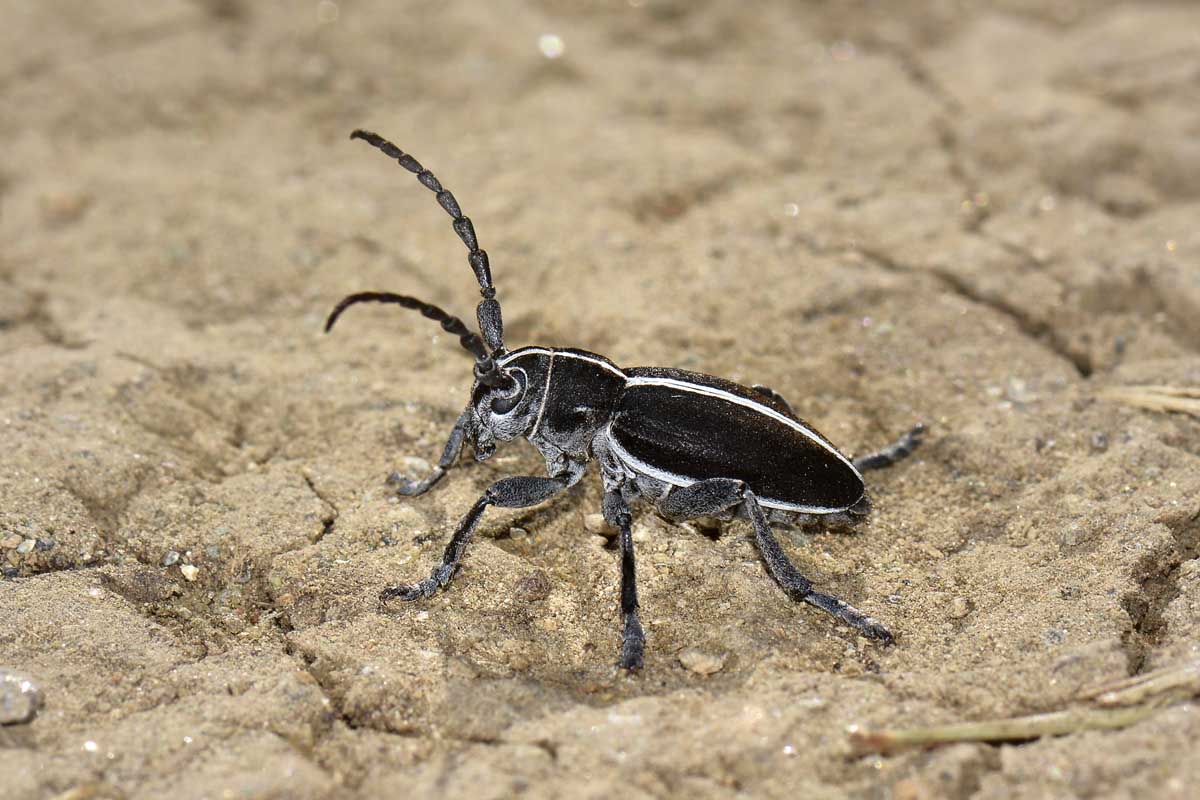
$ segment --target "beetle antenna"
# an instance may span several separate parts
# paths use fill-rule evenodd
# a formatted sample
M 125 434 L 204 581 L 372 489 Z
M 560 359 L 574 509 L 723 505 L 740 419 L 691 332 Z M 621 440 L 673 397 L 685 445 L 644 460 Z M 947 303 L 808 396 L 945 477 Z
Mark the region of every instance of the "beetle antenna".
M 389 141 L 370 131 L 355 129 L 349 138 L 363 140 L 397 161 L 402 167 L 415 174 L 420 183 L 435 193 L 438 203 L 452 217 L 454 230 L 469 250 L 468 260 L 476 276 L 483 298 L 477 307 L 477 319 L 484 340 L 494 355 L 504 351 L 501 309 L 495 297 L 496 291 L 492 281 L 487 253 L 479 246 L 471 220 L 463 214 L 457 201 L 451 192 L 443 188 L 438 179 L 414 158 Z
M 395 304 L 420 312 L 424 316 L 440 323 L 443 330 L 459 337 L 460 345 L 476 357 L 476 373 L 482 383 L 495 386 L 507 383 L 508 379 L 498 369 L 479 336 L 468 328 L 462 320 L 438 307 L 413 297 L 386 292 L 364 292 L 349 295 L 341 300 L 333 309 L 327 319 L 324 330 L 329 333 L 343 312 L 351 306 L 363 302 L 373 302 Z

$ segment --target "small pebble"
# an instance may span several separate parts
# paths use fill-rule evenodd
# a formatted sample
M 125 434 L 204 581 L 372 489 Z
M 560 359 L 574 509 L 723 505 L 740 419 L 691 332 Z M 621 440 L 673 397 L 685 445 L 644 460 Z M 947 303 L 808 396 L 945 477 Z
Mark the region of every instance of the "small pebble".
M 179 561 L 180 557 L 180 552 L 173 550 L 168 550 L 161 558 L 160 565 L 164 567 L 170 567 Z
M 407 456 L 402 459 L 406 476 L 419 481 L 432 471 L 432 465 L 426 460 L 422 458 L 414 456 Z
M 610 538 L 616 535 L 617 531 L 609 524 L 602 514 L 598 513 L 591 513 L 584 516 L 584 527 L 589 533 Z
M 24 724 L 32 721 L 42 703 L 42 694 L 40 688 L 30 679 L 16 673 L 0 668 L 0 725 Z
M 39 198 L 43 222 L 50 226 L 63 226 L 78 221 L 88 209 L 92 201 L 91 197 L 85 193 L 74 191 L 60 191 L 46 194 Z
M 527 539 L 530 533 L 524 528 L 514 526 L 509 529 L 509 538 L 516 540 Z
M 965 598 L 960 596 L 953 599 L 951 603 L 949 614 L 952 619 L 961 619 L 965 617 L 970 613 L 971 609 L 969 601 Z
M 536 570 L 518 581 L 513 593 L 517 598 L 525 602 L 532 602 L 544 600 L 549 596 L 552 589 L 552 585 L 546 573 L 541 570 Z
M 0 547 L 7 549 L 15 549 L 20 545 L 23 539 L 19 534 L 13 533 L 0 540 Z
M 196 566 L 188 564 L 180 566 L 180 571 L 184 578 L 190 582 L 195 581 L 198 575 L 199 570 Z
M 716 654 L 705 652 L 696 648 L 688 648 L 679 653 L 678 659 L 682 666 L 695 673 L 707 676 L 719 671 L 725 666 L 726 658 L 725 654 Z
M 16 551 L 21 554 L 28 554 L 34 550 L 36 543 L 35 539 L 25 539 L 16 546 Z

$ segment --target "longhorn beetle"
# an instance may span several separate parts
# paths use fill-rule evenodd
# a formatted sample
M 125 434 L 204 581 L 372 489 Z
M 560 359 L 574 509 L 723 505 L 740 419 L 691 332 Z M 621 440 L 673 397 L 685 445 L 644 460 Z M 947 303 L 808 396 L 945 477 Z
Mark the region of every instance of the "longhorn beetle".
M 400 494 L 413 497 L 429 491 L 455 463 L 469 441 L 479 462 L 492 456 L 498 442 L 525 436 L 545 458 L 548 476 L 505 477 L 489 486 L 456 528 L 439 565 L 420 583 L 385 588 L 380 600 L 426 598 L 450 584 L 472 535 L 487 506 L 522 508 L 539 504 L 579 482 L 592 458 L 598 462 L 603 484 L 602 515 L 618 532 L 621 567 L 620 602 L 624 625 L 619 666 L 632 671 L 642 667 L 645 638 L 638 616 L 631 506 L 638 499 L 653 504 L 664 517 L 677 521 L 703 516 L 748 519 L 768 572 L 791 598 L 817 607 L 873 639 L 890 644 L 894 638 L 883 624 L 834 596 L 817 591 L 789 560 L 771 530 L 770 522 L 792 523 L 814 517 L 854 521 L 870 512 L 861 472 L 894 465 L 918 447 L 925 428 L 919 424 L 887 448 L 851 460 L 797 415 L 783 397 L 765 386 L 744 387 L 720 378 L 672 368 L 621 368 L 602 356 L 582 350 L 529 346 L 510 351 L 504 346 L 502 318 L 486 252 L 479 247 L 473 225 L 451 193 L 415 159 L 375 133 L 355 129 L 350 139 L 362 139 L 397 161 L 435 195 L 468 250 L 468 259 L 482 292 L 476 315 L 482 338 L 446 311 L 413 297 L 385 292 L 349 294 L 334 307 L 324 327 L 327 333 L 349 306 L 364 302 L 394 303 L 436 321 L 476 358 L 470 402 L 455 422 L 436 469 L 420 480 L 392 476 Z

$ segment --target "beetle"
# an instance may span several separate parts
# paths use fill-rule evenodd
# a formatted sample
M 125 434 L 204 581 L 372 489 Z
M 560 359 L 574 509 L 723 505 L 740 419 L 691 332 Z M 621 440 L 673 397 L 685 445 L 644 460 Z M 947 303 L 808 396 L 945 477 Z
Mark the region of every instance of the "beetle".
M 475 359 L 471 400 L 455 422 L 436 468 L 419 480 L 392 475 L 389 480 L 401 495 L 418 496 L 432 489 L 455 463 L 468 442 L 479 462 L 492 457 L 498 443 L 525 436 L 546 460 L 547 476 L 504 477 L 490 485 L 457 526 L 438 565 L 424 581 L 384 588 L 380 601 L 425 599 L 449 584 L 457 571 L 473 533 L 487 507 L 524 508 L 539 504 L 578 483 L 591 460 L 597 461 L 603 485 L 602 515 L 618 534 L 621 569 L 620 604 L 623 626 L 619 666 L 632 671 L 642 667 L 645 638 L 639 619 L 631 506 L 641 500 L 671 521 L 703 517 L 748 519 L 768 572 L 789 597 L 821 609 L 870 638 L 890 645 L 894 637 L 883 624 L 834 596 L 816 590 L 787 557 L 771 530 L 771 522 L 794 523 L 815 519 L 855 522 L 871 510 L 861 472 L 890 466 L 911 454 L 921 441 L 925 427 L 919 424 L 883 450 L 851 459 L 796 414 L 784 397 L 764 386 L 745 387 L 720 378 L 674 368 L 621 368 L 603 356 L 580 349 L 528 346 L 509 351 L 504 345 L 502 317 L 487 255 L 454 196 L 413 157 L 375 133 L 355 129 L 350 138 L 366 141 L 413 173 L 451 217 L 454 230 L 465 245 L 482 297 L 477 307 L 478 335 L 456 316 L 414 297 L 382 291 L 351 294 L 335 305 L 324 325 L 328 333 L 348 307 L 365 302 L 397 304 L 440 323 Z

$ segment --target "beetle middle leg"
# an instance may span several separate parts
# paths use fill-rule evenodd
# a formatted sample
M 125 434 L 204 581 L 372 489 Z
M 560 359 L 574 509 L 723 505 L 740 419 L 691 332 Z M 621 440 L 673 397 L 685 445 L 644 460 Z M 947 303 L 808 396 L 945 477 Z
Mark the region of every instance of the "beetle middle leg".
M 442 563 L 432 571 L 429 577 L 415 584 L 402 584 L 382 590 L 379 600 L 384 601 L 396 597 L 408 601 L 431 596 L 440 588 L 447 586 L 458 568 L 469 541 L 483 513 L 489 505 L 508 508 L 523 508 L 538 504 L 567 488 L 575 482 L 573 479 L 531 476 L 505 478 L 493 483 L 483 494 L 459 524 L 444 552 Z
M 660 502 L 659 508 L 668 518 L 680 519 L 717 514 L 731 509 L 740 504 L 749 518 L 755 533 L 755 539 L 768 571 L 779 586 L 794 600 L 805 602 L 818 608 L 852 626 L 868 637 L 887 643 L 893 642 L 893 636 L 881 623 L 834 596 L 813 590 L 811 581 L 803 576 L 786 555 L 772 532 L 767 516 L 754 494 L 743 481 L 725 478 L 714 478 L 697 482 L 685 487 L 676 487 Z
M 853 464 L 860 472 L 864 471 L 889 467 L 911 455 L 914 450 L 921 444 L 925 430 L 924 424 L 919 423 L 895 442 L 877 451 L 859 456 L 853 460 Z
M 632 516 L 630 509 L 619 488 L 606 489 L 603 501 L 603 513 L 607 521 L 618 529 L 621 561 L 621 607 L 623 622 L 622 646 L 619 666 L 628 670 L 637 670 L 642 668 L 645 638 L 638 614 L 639 603 L 637 595 L 634 550 L 631 530 Z
M 400 495 L 409 496 L 418 496 L 430 490 L 445 475 L 447 470 L 456 462 L 460 455 L 471 418 L 472 410 L 469 405 L 462 413 L 454 425 L 437 466 L 424 478 L 417 480 L 401 475 L 397 472 L 391 473 L 386 480 L 387 484 L 394 486 Z

